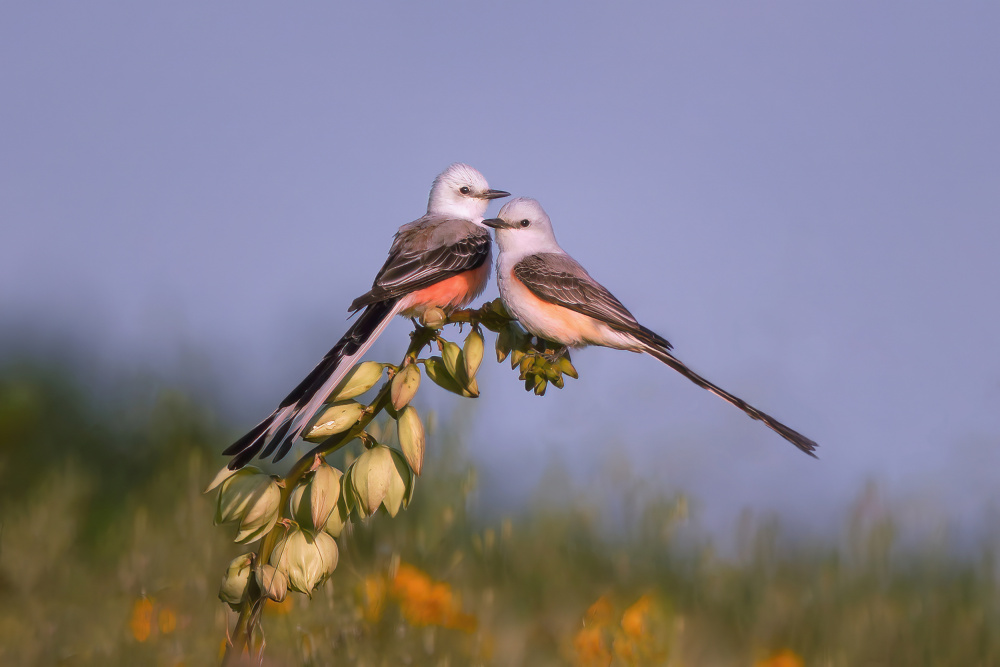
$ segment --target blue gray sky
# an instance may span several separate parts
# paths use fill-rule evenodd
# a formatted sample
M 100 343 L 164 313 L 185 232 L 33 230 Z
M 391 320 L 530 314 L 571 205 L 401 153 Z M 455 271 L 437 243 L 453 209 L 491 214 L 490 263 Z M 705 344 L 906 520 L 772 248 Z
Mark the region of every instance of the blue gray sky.
M 996 294 L 1000 281 L 1000 7 L 983 2 L 375 3 L 5 3 L 0 10 L 0 310 L 4 325 L 83 339 L 108 363 L 169 373 L 188 363 L 219 378 L 219 400 L 249 426 L 285 394 L 342 333 L 349 300 L 366 290 L 397 226 L 421 215 L 432 178 L 454 160 L 474 164 L 495 187 L 541 200 L 563 245 L 694 368 L 820 442 L 820 461 L 810 460 L 767 429 L 648 358 L 598 348 L 575 353 L 581 379 L 540 399 L 525 393 L 509 369 L 485 368 L 468 444 L 490 497 L 515 505 L 553 462 L 567 464 L 581 483 L 602 483 L 627 464 L 652 489 L 692 491 L 708 519 L 727 522 L 745 508 L 778 512 L 803 525 L 838 516 L 871 478 L 920 522 L 979 520 L 999 500 L 994 471 L 1000 469 L 1000 324 Z M 399 321 L 374 351 L 392 358 L 405 342 L 407 323 Z M 447 412 L 459 399 L 441 394 L 424 401 Z

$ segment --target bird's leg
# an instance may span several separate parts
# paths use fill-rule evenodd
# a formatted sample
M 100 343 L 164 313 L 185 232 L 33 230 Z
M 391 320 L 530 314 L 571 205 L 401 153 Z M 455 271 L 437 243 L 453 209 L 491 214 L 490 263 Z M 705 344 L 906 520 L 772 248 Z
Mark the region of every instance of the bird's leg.
M 565 357 L 569 360 L 570 358 L 568 346 L 561 344 L 556 347 L 552 348 L 549 347 L 549 341 L 539 341 L 545 344 L 544 345 L 541 351 L 541 355 L 551 364 L 556 364 L 560 358 Z

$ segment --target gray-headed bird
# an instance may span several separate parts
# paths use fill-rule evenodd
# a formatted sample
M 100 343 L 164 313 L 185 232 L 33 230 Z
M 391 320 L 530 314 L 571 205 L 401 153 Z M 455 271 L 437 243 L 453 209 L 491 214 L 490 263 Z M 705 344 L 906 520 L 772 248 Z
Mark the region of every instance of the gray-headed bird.
M 333 390 L 382 332 L 393 316 L 419 317 L 432 307 L 448 311 L 466 306 L 482 292 L 488 281 L 491 262 L 491 241 L 489 231 L 482 222 L 490 200 L 510 196 L 507 192 L 491 189 L 481 173 L 467 165 L 456 162 L 436 177 L 431 188 L 426 215 L 399 228 L 390 247 L 388 259 L 377 274 L 371 290 L 354 300 L 348 310 L 361 312 L 356 321 L 314 369 L 291 391 L 274 412 L 225 450 L 224 455 L 233 456 L 229 468 L 240 469 L 259 453 L 263 459 L 275 451 L 275 462 L 283 457 Z
M 497 275 L 501 296 L 508 311 L 517 318 L 527 331 L 540 338 L 570 347 L 595 345 L 649 354 L 680 373 L 691 381 L 741 409 L 752 418 L 759 420 L 812 457 L 818 444 L 695 373 L 671 353 L 672 346 L 666 339 L 640 324 L 628 310 L 604 287 L 589 275 L 585 269 L 560 247 L 556 240 L 549 217 L 536 200 L 516 197 L 500 210 L 497 218 L 484 220 L 484 224 L 495 228 L 498 248 Z

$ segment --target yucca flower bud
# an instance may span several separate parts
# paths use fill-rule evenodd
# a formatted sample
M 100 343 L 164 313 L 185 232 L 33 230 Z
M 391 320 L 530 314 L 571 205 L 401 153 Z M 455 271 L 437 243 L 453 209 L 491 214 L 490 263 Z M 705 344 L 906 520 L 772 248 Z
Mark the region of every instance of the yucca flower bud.
M 347 430 L 356 424 L 364 412 L 365 406 L 353 400 L 336 401 L 321 414 L 314 427 L 304 436 L 305 440 L 312 442 L 319 442 L 330 436 Z
M 340 497 L 333 512 L 330 516 L 323 528 L 323 530 L 335 538 L 340 536 L 350 516 L 350 510 L 347 503 L 348 488 L 347 487 L 347 475 L 344 475 L 341 480 L 341 486 L 342 488 Z
M 424 361 L 424 365 L 428 376 L 434 382 L 443 388 L 453 393 L 466 397 L 478 397 L 478 386 L 473 378 L 469 387 L 463 387 L 456 378 L 449 373 L 442 358 L 443 357 L 433 356 Z
M 389 486 L 382 504 L 391 517 L 395 517 L 401 507 L 407 507 L 412 496 L 414 483 L 413 473 L 408 463 L 400 453 L 395 450 L 390 450 L 394 469 L 390 477 Z
M 322 462 L 316 470 L 308 475 L 306 481 L 295 487 L 288 498 L 291 514 L 300 526 L 313 530 L 322 530 L 334 512 L 341 493 L 341 484 L 342 472 Z
M 352 465 L 349 475 L 361 513 L 366 516 L 374 513 L 382 502 L 388 490 L 391 477 L 395 472 L 389 448 L 383 445 L 378 445 L 363 452 Z
M 331 401 L 341 401 L 353 398 L 370 390 L 381 378 L 385 365 L 379 362 L 367 361 L 352 368 L 331 394 Z
M 423 424 L 413 406 L 407 406 L 399 415 L 397 426 L 399 444 L 406 461 L 415 474 L 420 475 L 425 451 L 425 433 Z
M 422 319 L 425 326 L 436 329 L 440 329 L 446 322 L 446 316 L 442 309 L 438 308 L 431 308 L 425 312 Z
M 448 373 L 455 379 L 460 381 L 459 370 L 462 364 L 461 356 L 462 352 L 460 347 L 455 343 L 448 341 L 443 341 L 441 351 L 443 360 Z
M 289 583 L 287 575 L 271 564 L 261 564 L 256 568 L 255 577 L 259 587 L 266 597 L 276 602 L 282 602 L 286 596 Z
M 473 329 L 467 337 L 463 349 L 463 355 L 464 369 L 466 376 L 470 379 L 474 378 L 481 364 L 484 353 L 484 340 L 482 335 L 477 329 Z
M 419 387 L 421 377 L 419 366 L 414 363 L 410 363 L 400 370 L 393 378 L 390 390 L 390 395 L 393 407 L 398 411 L 407 405 L 415 395 Z
M 251 466 L 247 466 L 227 477 L 220 486 L 215 522 L 220 523 L 239 521 L 239 527 L 235 542 L 250 542 L 269 532 L 277 521 L 280 490 L 275 480 L 270 476 Z
M 335 540 L 328 533 L 320 531 L 315 533 L 293 528 L 275 546 L 269 562 L 288 577 L 288 587 L 311 596 L 314 589 L 335 571 L 339 558 L 339 551 Z
M 219 599 L 228 604 L 235 610 L 243 600 L 250 577 L 252 554 L 244 554 L 233 559 L 228 567 L 219 592 Z

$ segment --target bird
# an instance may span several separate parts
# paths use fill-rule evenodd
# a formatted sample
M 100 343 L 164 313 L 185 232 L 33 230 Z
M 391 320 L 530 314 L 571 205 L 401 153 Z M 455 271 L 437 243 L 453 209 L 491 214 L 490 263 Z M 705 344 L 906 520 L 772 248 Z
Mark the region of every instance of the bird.
M 448 311 L 466 306 L 483 291 L 489 279 L 492 256 L 490 230 L 481 223 L 491 200 L 511 196 L 508 192 L 491 188 L 480 172 L 465 163 L 453 163 L 435 178 L 430 191 L 426 215 L 400 227 L 394 237 L 385 262 L 377 274 L 370 290 L 354 300 L 348 309 L 352 313 L 360 312 L 355 322 L 312 371 L 284 398 L 273 412 L 225 450 L 222 454 L 233 457 L 227 467 L 234 470 L 244 467 L 256 455 L 265 458 L 274 452 L 274 462 L 283 458 L 334 389 L 377 338 L 395 315 L 417 318 L 433 307 Z
M 673 346 L 663 337 L 642 325 L 611 292 L 593 278 L 580 264 L 561 248 L 556 240 L 550 218 L 536 200 L 519 196 L 507 202 L 499 212 L 498 217 L 484 220 L 484 224 L 494 229 L 499 253 L 496 264 L 497 279 L 502 300 L 507 309 L 530 334 L 561 346 L 576 348 L 594 345 L 649 354 L 693 382 L 742 410 L 753 419 L 759 420 L 807 454 L 814 457 L 817 443 L 692 371 L 671 352 Z

